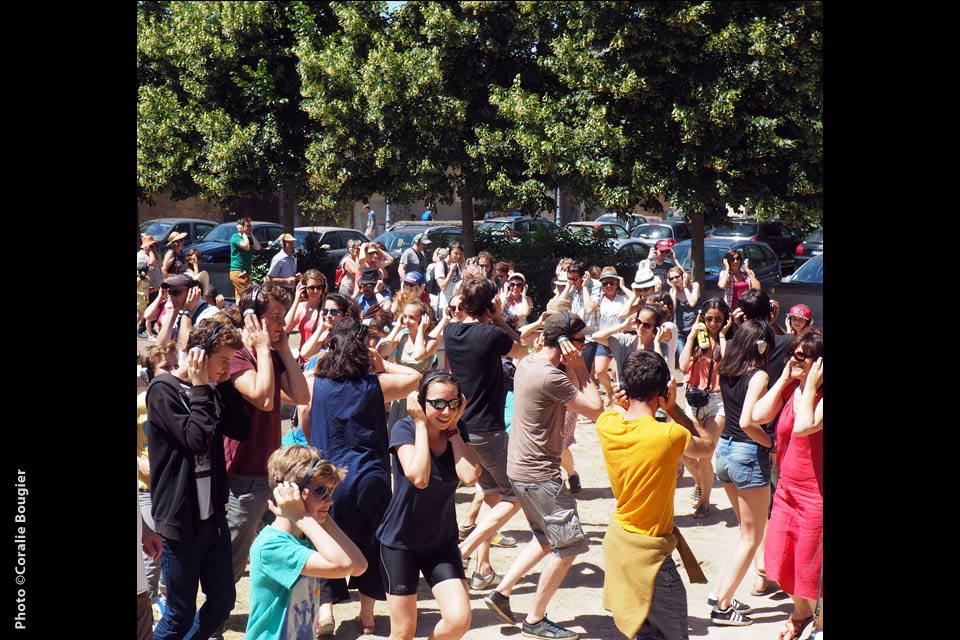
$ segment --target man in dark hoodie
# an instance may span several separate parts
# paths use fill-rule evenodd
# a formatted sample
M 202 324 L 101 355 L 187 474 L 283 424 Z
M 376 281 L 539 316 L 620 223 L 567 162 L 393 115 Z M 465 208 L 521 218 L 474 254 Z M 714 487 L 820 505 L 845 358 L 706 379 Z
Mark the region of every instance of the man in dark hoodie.
M 147 390 L 148 436 L 153 519 L 163 545 L 161 567 L 167 590 L 167 609 L 154 630 L 156 640 L 177 639 L 186 637 L 205 638 L 226 620 L 235 602 L 235 589 L 232 572 L 230 535 L 226 519 L 228 492 L 223 442 L 223 435 L 242 440 L 248 437 L 251 425 L 248 406 L 230 381 L 230 362 L 235 351 L 243 346 L 241 335 L 226 317 L 219 316 L 200 322 L 189 334 L 187 360 L 172 372 L 155 376 Z M 199 583 L 203 584 L 206 600 L 200 609 L 195 608 Z

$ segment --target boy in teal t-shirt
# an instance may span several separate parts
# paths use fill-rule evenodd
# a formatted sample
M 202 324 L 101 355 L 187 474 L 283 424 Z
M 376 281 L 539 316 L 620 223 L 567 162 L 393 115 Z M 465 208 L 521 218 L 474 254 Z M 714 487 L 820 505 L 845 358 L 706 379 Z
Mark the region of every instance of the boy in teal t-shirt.
M 367 564 L 361 552 L 328 515 L 334 489 L 346 472 L 322 459 L 315 447 L 293 446 L 273 452 L 268 462 L 268 474 L 275 501 L 269 501 L 269 508 L 277 517 L 273 524 L 264 528 L 254 541 L 250 553 L 250 575 L 251 583 L 250 610 L 246 632 L 246 640 L 313 640 L 316 632 L 333 634 L 334 620 L 317 620 L 320 604 L 316 599 L 317 578 L 335 578 L 360 575 L 366 571 Z

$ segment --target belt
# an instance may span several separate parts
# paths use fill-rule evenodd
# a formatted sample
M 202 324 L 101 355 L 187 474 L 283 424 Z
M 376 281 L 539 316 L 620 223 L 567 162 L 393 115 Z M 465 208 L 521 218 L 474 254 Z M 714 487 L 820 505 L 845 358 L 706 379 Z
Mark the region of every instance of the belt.
M 752 444 L 756 446 L 760 449 L 769 450 L 769 448 L 759 444 L 755 440 L 751 439 L 744 439 L 733 436 L 725 436 L 721 435 L 719 439 L 735 442 L 741 443 Z

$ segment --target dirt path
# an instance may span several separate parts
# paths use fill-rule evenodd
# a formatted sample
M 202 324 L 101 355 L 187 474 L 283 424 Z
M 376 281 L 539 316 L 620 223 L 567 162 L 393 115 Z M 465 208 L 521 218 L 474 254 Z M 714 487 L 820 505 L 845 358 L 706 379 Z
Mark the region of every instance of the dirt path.
M 602 608 L 603 566 L 602 539 L 615 505 L 600 453 L 594 424 L 577 425 L 577 444 L 572 447 L 584 489 L 578 499 L 579 514 L 590 542 L 590 552 L 579 556 L 547 610 L 551 619 L 580 633 L 582 639 L 617 640 L 623 638 L 614 625 L 611 614 Z M 754 607 L 754 624 L 748 627 L 721 627 L 710 624 L 706 598 L 711 585 L 690 585 L 684 571 L 680 569 L 687 591 L 690 637 L 697 638 L 752 640 L 774 640 L 792 608 L 790 597 L 781 592 L 765 597 L 750 596 L 753 571 L 749 571 L 735 596 Z M 715 581 L 735 541 L 737 533 L 736 520 L 724 491 L 716 484 L 711 496 L 711 515 L 705 520 L 693 521 L 689 503 L 694 481 L 687 475 L 681 481 L 675 497 L 675 520 L 697 557 L 708 580 Z M 352 619 L 359 613 L 359 602 L 354 591 L 354 601 L 334 606 L 337 629 L 334 637 L 341 640 L 360 638 L 389 638 L 389 616 L 386 602 L 378 603 L 376 609 L 378 633 L 364 637 Z M 487 640 L 521 636 L 519 627 L 505 626 L 483 605 L 483 592 L 471 592 L 473 615 L 471 629 L 464 638 L 471 640 Z M 494 548 L 491 558 L 498 573 L 506 572 L 520 546 L 532 537 L 521 511 L 502 530 L 520 542 L 515 549 Z M 240 640 L 244 637 L 249 601 L 249 579 L 245 576 L 238 585 L 237 603 L 228 623 L 224 640 Z M 438 618 L 438 609 L 425 583 L 421 580 L 417 638 L 426 638 Z M 514 613 L 521 617 L 531 602 L 539 573 L 537 568 L 514 588 L 511 604 Z M 458 516 L 463 517 L 472 495 L 472 489 L 460 489 L 457 498 Z

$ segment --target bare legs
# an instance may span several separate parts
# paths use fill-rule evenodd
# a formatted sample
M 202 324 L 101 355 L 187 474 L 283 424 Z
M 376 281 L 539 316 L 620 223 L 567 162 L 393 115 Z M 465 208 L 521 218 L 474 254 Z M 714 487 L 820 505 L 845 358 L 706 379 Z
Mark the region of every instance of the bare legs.
M 469 629 L 472 615 L 466 582 L 462 580 L 446 580 L 434 586 L 432 590 L 440 611 L 441 617 L 428 638 L 432 640 L 457 640 L 463 637 Z M 390 640 L 412 640 L 416 631 L 417 615 L 417 595 L 399 596 L 387 594 L 390 613 Z
M 766 525 L 770 494 L 770 484 L 760 487 L 740 490 L 732 483 L 724 483 L 723 487 L 736 513 L 739 525 L 739 534 L 737 542 L 730 554 L 722 572 L 716 592 L 718 596 L 717 608 L 724 609 L 729 607 L 735 592 L 747 571 L 762 539 Z
M 594 362 L 594 373 L 597 379 L 601 384 L 605 393 L 604 403 L 605 407 L 609 407 L 613 400 L 613 392 L 611 379 L 608 373 L 608 369 L 611 360 L 610 356 L 596 355 Z
M 698 459 L 687 456 L 682 457 L 683 464 L 695 481 L 696 487 L 700 488 L 701 497 L 698 503 L 709 507 L 714 477 L 714 468 L 712 462 L 712 457 L 718 442 L 718 437 L 725 425 L 725 416 L 718 416 L 714 415 L 706 418 L 702 424 L 708 432 L 711 445 L 710 453 Z M 697 505 L 693 505 L 695 509 Z
M 509 597 L 515 584 L 524 576 L 542 559 L 550 554 L 542 569 L 535 596 L 534 601 L 526 616 L 526 621 L 532 624 L 540 621 L 545 615 L 546 607 L 552 597 L 559 587 L 572 565 L 576 555 L 561 557 L 550 553 L 551 547 L 547 544 L 541 544 L 535 536 L 523 548 L 496 589 L 501 594 Z
M 484 494 L 484 504 L 477 522 L 477 526 L 471 533 L 460 545 L 461 556 L 465 559 L 470 557 L 475 549 L 478 553 L 477 564 L 477 571 L 484 575 L 488 575 L 493 570 L 489 559 L 490 537 L 514 515 L 519 511 L 520 507 L 515 501 L 501 501 L 499 492 Z

